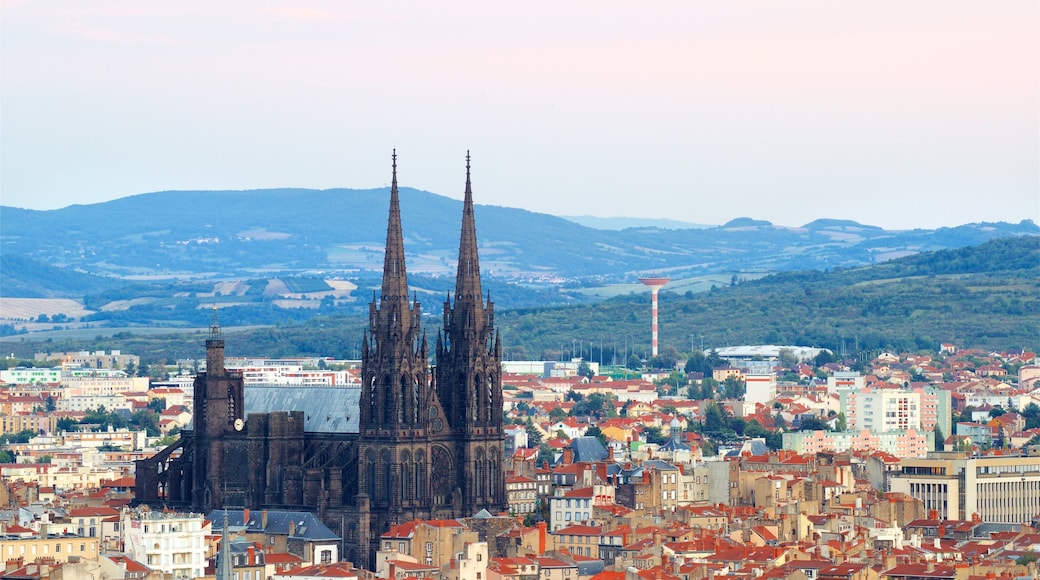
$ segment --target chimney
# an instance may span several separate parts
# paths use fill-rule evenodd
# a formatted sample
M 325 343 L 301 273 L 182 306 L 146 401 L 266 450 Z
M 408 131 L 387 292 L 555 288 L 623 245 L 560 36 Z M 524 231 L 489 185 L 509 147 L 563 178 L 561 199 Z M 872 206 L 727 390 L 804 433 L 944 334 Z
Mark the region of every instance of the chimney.
M 608 460 L 611 464 L 615 462 L 615 453 L 614 448 L 611 444 L 607 446 L 608 456 Z
M 563 465 L 569 465 L 573 463 L 573 448 L 568 447 L 563 450 Z
M 243 511 L 243 526 L 248 526 L 249 521 L 250 517 L 250 512 L 249 508 L 244 508 Z
M 266 530 L 268 521 L 268 517 L 267 519 L 268 514 L 267 510 L 262 510 L 261 515 L 261 522 L 262 528 Z
M 291 537 L 295 536 L 296 521 L 290 520 L 288 528 L 288 536 Z
M 540 555 L 544 554 L 546 549 L 547 533 L 547 523 L 543 521 L 540 521 L 535 524 L 538 530 L 538 554 Z
M 254 546 L 250 545 L 248 549 L 248 561 L 250 566 L 255 565 L 255 553 Z

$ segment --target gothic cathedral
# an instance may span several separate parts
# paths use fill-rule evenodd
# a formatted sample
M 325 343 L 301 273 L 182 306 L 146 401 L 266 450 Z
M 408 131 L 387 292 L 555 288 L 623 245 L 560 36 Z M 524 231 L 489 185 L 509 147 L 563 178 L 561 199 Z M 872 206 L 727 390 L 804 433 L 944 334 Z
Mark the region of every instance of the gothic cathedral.
M 345 558 L 370 563 L 381 534 L 394 524 L 417 518 L 430 519 L 469 517 L 483 508 L 494 514 L 505 510 L 504 437 L 502 426 L 501 345 L 494 323 L 494 306 L 482 292 L 468 155 L 455 293 L 443 302 L 443 327 L 438 331 L 432 371 L 419 301 L 408 291 L 395 153 L 393 157 L 389 215 L 381 289 L 369 305 L 369 322 L 362 346 L 362 388 L 303 387 L 286 389 L 244 388 L 241 374 L 224 369 L 224 341 L 216 324 L 206 342 L 207 370 L 196 377 L 193 424 L 177 443 L 137 465 L 136 502 L 205 511 L 226 507 L 312 511 L 344 538 Z

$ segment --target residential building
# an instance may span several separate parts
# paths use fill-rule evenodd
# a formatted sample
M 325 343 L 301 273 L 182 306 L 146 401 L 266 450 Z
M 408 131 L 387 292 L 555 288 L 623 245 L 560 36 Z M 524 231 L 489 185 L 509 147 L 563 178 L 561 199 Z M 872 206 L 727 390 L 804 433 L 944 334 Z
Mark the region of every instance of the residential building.
M 156 511 L 141 508 L 137 509 L 126 509 L 122 512 L 120 528 L 123 538 L 124 554 L 155 570 L 160 570 L 175 577 L 197 578 L 203 575 L 206 565 L 206 535 L 210 533 L 210 526 L 202 514 Z
M 922 501 L 926 512 L 935 512 L 940 519 L 970 520 L 977 517 L 985 522 L 1016 524 L 1031 522 L 1040 511 L 1040 457 L 1020 456 L 997 456 L 969 457 L 959 452 L 936 452 L 925 458 L 910 458 L 901 461 L 901 472 L 890 476 L 891 491 L 905 493 Z

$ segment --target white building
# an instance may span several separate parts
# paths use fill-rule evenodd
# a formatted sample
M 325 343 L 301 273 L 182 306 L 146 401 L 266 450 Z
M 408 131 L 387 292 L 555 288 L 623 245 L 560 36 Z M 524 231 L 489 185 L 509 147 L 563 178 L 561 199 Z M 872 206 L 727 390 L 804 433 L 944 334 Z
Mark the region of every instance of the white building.
M 766 404 L 776 398 L 777 390 L 777 378 L 775 372 L 770 371 L 762 374 L 745 374 L 745 402 Z
M 827 377 L 827 391 L 831 394 L 838 393 L 849 390 L 859 390 L 865 387 L 865 378 L 860 373 L 852 371 L 838 371 Z
M 901 460 L 901 471 L 890 478 L 891 491 L 906 493 L 922 501 L 926 512 L 935 511 L 940 519 L 970 520 L 977 515 L 982 521 L 1016 524 L 1029 523 L 1040 510 L 1040 457 L 1018 456 L 967 457 L 960 453 L 933 453 L 926 458 Z
M 919 430 L 922 426 L 921 415 L 921 395 L 915 392 L 895 388 L 891 389 L 879 389 L 841 390 L 841 407 L 846 416 L 848 430 L 867 430 L 878 433 L 883 432 L 905 431 L 909 429 Z
M 132 510 L 127 509 L 122 512 L 120 529 L 126 555 L 146 565 L 154 570 L 159 570 L 176 578 L 196 578 L 204 576 L 207 546 L 206 537 L 210 532 L 210 526 L 202 514 L 147 511 L 143 509 Z
M 61 368 L 29 368 L 19 367 L 11 369 L 0 370 L 0 381 L 10 385 L 15 384 L 19 385 L 36 383 L 49 384 L 59 383 L 61 379 Z

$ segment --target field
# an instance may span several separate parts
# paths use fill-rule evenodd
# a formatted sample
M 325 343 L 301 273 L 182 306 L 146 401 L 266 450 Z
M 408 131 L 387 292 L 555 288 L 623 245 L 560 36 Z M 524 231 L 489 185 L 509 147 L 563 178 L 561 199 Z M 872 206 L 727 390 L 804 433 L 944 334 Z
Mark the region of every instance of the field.
M 63 314 L 69 318 L 78 318 L 93 312 L 86 309 L 80 302 L 70 299 L 34 298 L 18 298 L 0 297 L 0 320 L 9 321 L 26 321 L 36 318 L 42 314 L 50 318 L 58 314 Z

